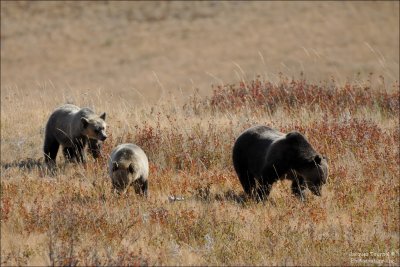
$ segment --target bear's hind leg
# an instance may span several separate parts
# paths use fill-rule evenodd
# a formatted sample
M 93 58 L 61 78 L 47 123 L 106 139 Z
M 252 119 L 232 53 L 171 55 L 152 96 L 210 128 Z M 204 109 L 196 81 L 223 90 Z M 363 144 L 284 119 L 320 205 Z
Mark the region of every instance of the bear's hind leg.
M 55 165 L 57 155 L 59 147 L 59 144 L 57 140 L 49 137 L 47 136 L 45 136 L 44 149 L 44 153 L 45 163 L 49 165 Z
M 257 183 L 257 189 L 254 193 L 253 191 L 253 198 L 254 198 L 258 201 L 262 201 L 266 200 L 270 193 L 272 186 L 271 184 L 266 183 L 262 181 L 259 182 L 261 183 Z
M 250 196 L 252 195 L 256 185 L 254 175 L 250 173 L 247 169 L 243 169 L 245 170 L 237 170 L 237 175 L 238 173 L 239 180 L 246 194 Z

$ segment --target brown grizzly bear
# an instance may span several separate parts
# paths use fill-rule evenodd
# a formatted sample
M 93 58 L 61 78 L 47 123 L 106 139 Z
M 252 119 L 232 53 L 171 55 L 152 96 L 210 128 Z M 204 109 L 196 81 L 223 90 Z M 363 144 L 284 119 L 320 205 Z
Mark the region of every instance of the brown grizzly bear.
M 54 165 L 60 144 L 63 148 L 63 154 L 69 161 L 86 162 L 85 148 L 87 145 L 94 158 L 97 158 L 100 154 L 101 144 L 107 137 L 105 132 L 106 128 L 105 118 L 106 114 L 96 115 L 90 108 L 80 108 L 71 104 L 66 104 L 57 108 L 50 116 L 46 125 L 44 143 L 44 155 L 46 164 Z
M 254 126 L 244 131 L 236 140 L 233 149 L 233 162 L 235 170 L 244 189 L 247 194 L 258 200 L 264 200 L 269 194 L 273 183 L 280 179 L 286 178 L 292 181 L 292 192 L 302 200 L 304 200 L 304 191 L 307 187 L 316 195 L 320 195 L 322 185 L 326 183 L 328 172 L 328 166 L 326 158 L 317 153 L 303 135 L 297 132 L 292 132 L 285 134 L 271 128 L 264 126 Z

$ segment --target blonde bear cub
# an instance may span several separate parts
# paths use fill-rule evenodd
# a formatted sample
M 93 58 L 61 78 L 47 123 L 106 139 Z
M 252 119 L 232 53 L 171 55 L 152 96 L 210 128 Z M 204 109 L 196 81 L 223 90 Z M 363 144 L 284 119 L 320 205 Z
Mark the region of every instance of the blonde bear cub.
M 149 167 L 148 159 L 144 151 L 138 146 L 134 144 L 127 143 L 118 145 L 111 153 L 109 161 L 109 172 L 111 179 L 113 188 L 117 190 L 118 193 L 125 191 L 129 185 L 133 186 L 136 193 L 142 195 L 147 196 Z

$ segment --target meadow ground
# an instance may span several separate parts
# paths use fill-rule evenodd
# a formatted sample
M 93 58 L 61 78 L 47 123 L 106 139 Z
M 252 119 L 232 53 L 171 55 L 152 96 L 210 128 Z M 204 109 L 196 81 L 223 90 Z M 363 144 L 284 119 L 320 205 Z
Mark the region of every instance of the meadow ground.
M 400 265 L 399 214 L 400 195 L 399 172 L 399 25 L 398 2 L 374 3 L 303 3 L 252 3 L 236 2 L 229 4 L 202 2 L 193 6 L 175 2 L 149 5 L 138 2 L 121 8 L 110 3 L 65 5 L 2 2 L 1 39 L 1 265 L 298 265 Z M 231 152 L 234 140 L 243 130 L 255 124 L 266 124 L 284 132 L 297 130 L 305 134 L 315 149 L 329 158 L 329 179 L 319 198 L 307 193 L 308 201 L 301 203 L 291 195 L 289 181 L 276 183 L 267 202 L 243 201 L 242 189 L 232 167 Z M 91 160 L 84 166 L 64 163 L 62 156 L 58 157 L 59 173 L 50 176 L 41 166 L 44 125 L 52 109 L 66 102 L 94 108 L 98 113 L 106 111 L 109 129 L 102 156 L 98 161 Z M 134 142 L 143 148 L 150 160 L 149 198 L 143 199 L 129 192 L 121 197 L 113 193 L 106 167 L 107 157 L 114 146 L 123 142 Z M 183 196 L 185 201 L 170 201 L 169 196 Z
M 2 154 L 1 209 L 2 264 L 26 265 L 48 264 L 95 265 L 249 265 L 333 265 L 370 263 L 399 265 L 399 130 L 398 126 L 399 106 L 398 84 L 394 89 L 354 85 L 336 86 L 334 81 L 324 84 L 310 84 L 303 80 L 292 80 L 283 78 L 277 85 L 259 80 L 216 88 L 211 97 L 203 98 L 195 95 L 182 106 L 171 105 L 169 100 L 162 105 L 133 108 L 128 105 L 115 106 L 111 103 L 103 103 L 104 109 L 109 111 L 110 136 L 106 141 L 102 157 L 98 162 L 91 161 L 85 166 L 63 163 L 59 156 L 60 171 L 56 176 L 49 175 L 38 166 L 31 168 L 27 160 L 42 144 L 42 134 L 36 129 L 47 118 L 52 101 L 44 98 L 42 103 L 24 102 L 35 113 L 30 113 L 29 124 L 17 123 L 19 114 L 2 118 L 2 150 L 18 156 L 15 166 L 5 169 L 11 161 L 11 155 Z M 296 129 L 305 134 L 316 150 L 329 157 L 329 181 L 324 188 L 322 197 L 309 196 L 308 201 L 301 203 L 291 195 L 288 182 L 278 182 L 267 203 L 241 202 L 242 190 L 232 167 L 231 158 L 232 144 L 241 131 L 254 124 L 271 125 L 284 132 Z M 148 199 L 137 197 L 130 191 L 122 197 L 112 192 L 106 166 L 107 157 L 113 147 L 122 142 L 133 142 L 145 149 L 150 161 L 150 195 Z M 168 196 L 184 196 L 184 201 L 170 202 Z M 27 110 L 15 103 L 13 110 L 4 110 L 4 114 L 13 114 L 15 109 Z M 21 139 L 16 139 L 15 132 L 21 133 Z

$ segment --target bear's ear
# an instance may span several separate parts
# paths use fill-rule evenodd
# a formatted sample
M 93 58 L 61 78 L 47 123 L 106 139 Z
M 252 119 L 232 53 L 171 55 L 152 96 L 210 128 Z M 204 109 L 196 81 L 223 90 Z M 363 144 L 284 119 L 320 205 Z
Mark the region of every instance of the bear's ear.
M 128 171 L 132 174 L 133 174 L 135 170 L 132 164 L 130 164 L 128 168 Z
M 112 171 L 116 171 L 118 168 L 118 163 L 117 162 L 113 162 L 112 165 Z
M 106 116 L 106 114 L 104 111 L 100 116 L 101 119 L 105 120 Z
M 314 159 L 314 162 L 318 164 L 321 164 L 321 161 L 322 159 L 320 155 L 316 155 Z
M 89 123 L 88 119 L 87 119 L 83 117 L 81 117 L 81 121 L 84 128 L 88 128 L 86 127 L 90 124 Z
M 292 143 L 298 142 L 302 139 L 304 138 L 302 134 L 296 131 L 293 131 L 286 134 L 286 140 L 290 142 L 294 142 Z

